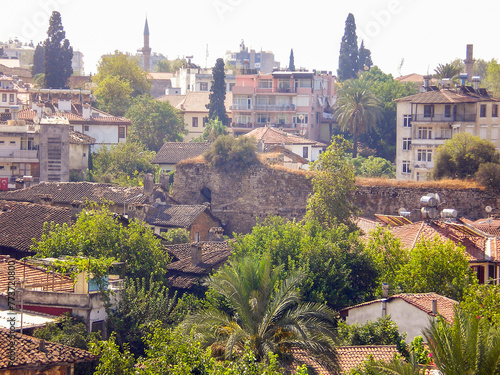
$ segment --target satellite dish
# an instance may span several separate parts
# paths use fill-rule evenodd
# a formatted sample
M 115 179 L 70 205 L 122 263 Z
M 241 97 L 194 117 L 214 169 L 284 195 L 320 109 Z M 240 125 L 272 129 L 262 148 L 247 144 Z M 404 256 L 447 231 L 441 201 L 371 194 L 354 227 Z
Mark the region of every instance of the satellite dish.
M 398 213 L 401 217 L 403 215 L 401 214 L 408 211 L 404 208 L 402 207 L 398 209 Z
M 46 107 L 44 110 L 44 112 L 46 115 L 50 115 L 52 114 L 52 110 L 50 108 Z
M 492 207 L 490 206 L 486 206 L 485 209 L 486 212 L 489 213 L 492 211 Z
M 37 116 L 36 115 L 33 119 L 33 123 L 35 124 L 39 124 L 40 122 L 40 118 Z
M 301 120 L 305 119 L 304 118 L 304 114 L 303 116 L 302 114 L 297 117 Z

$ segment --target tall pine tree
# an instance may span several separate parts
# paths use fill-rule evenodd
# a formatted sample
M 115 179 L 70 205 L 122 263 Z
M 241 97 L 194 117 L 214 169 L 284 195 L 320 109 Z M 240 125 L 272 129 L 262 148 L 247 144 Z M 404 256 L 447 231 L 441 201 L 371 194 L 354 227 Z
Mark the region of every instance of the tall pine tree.
M 218 58 L 212 72 L 213 74 L 213 79 L 211 87 L 211 91 L 209 97 L 209 102 L 206 106 L 209 110 L 209 119 L 214 119 L 218 118 L 224 125 L 228 125 L 228 118 L 225 107 L 226 89 L 225 79 L 224 62 L 222 58 Z
M 338 73 L 338 79 L 342 81 L 353 78 L 356 78 L 358 70 L 358 51 L 356 29 L 355 20 L 353 14 L 349 13 L 345 25 L 345 31 L 341 42 Z
M 45 88 L 63 88 L 67 86 L 67 82 L 73 71 L 71 64 L 73 56 L 73 49 L 70 45 L 68 39 L 65 39 L 65 32 L 62 25 L 61 16 L 59 12 L 53 10 L 49 23 L 49 28 L 47 32 L 48 36 L 44 43 L 45 57 L 44 65 L 45 69 Z
M 44 64 L 45 58 L 45 54 L 43 45 L 40 42 L 36 47 L 34 53 L 34 57 L 32 69 L 32 76 L 34 76 L 38 74 L 41 74 L 45 72 Z
M 368 70 L 372 67 L 373 63 L 371 57 L 371 52 L 370 50 L 365 48 L 364 45 L 364 41 L 362 41 L 359 49 L 358 56 L 358 70 L 362 71 L 364 70 Z
M 289 64 L 289 70 L 291 71 L 295 71 L 294 56 L 293 49 L 291 49 Z

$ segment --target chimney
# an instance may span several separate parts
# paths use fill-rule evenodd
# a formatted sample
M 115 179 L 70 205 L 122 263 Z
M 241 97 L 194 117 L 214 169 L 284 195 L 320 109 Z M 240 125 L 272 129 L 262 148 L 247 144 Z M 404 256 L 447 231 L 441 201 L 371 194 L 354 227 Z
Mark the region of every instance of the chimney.
M 195 266 L 201 263 L 202 263 L 202 251 L 203 243 L 199 242 L 195 242 L 197 243 L 191 243 L 191 262 L 193 266 Z
M 223 228 L 221 227 L 212 227 L 209 231 L 208 237 L 208 241 L 214 241 L 219 242 L 223 241 Z
M 74 200 L 71 204 L 71 220 L 75 223 L 79 215 L 83 209 L 84 204 L 82 201 Z
M 41 339 L 39 342 L 39 351 L 44 352 L 46 352 L 45 340 Z
M 85 119 L 89 119 L 91 118 L 91 114 L 92 110 L 91 109 L 91 105 L 89 104 L 82 104 L 82 117 Z
M 170 180 L 170 176 L 167 174 L 161 174 L 159 177 L 159 181 L 161 186 L 164 191 L 168 193 L 169 189 Z
M 437 307 L 437 300 L 432 300 L 432 313 L 436 315 L 438 314 Z
M 387 283 L 382 283 L 382 296 L 384 299 L 388 298 L 388 296 L 389 284 Z
M 143 180 L 144 195 L 148 197 L 152 197 L 154 185 L 154 178 L 153 174 L 149 173 L 144 175 Z
M 53 201 L 53 196 L 49 194 L 40 194 L 36 196 L 35 201 L 34 203 L 38 203 L 44 205 L 52 205 Z
M 17 105 L 12 105 L 10 106 L 11 114 L 11 120 L 17 121 L 18 119 L 19 106 Z
M 466 58 L 464 61 L 465 67 L 465 71 L 468 75 L 468 77 L 472 77 L 473 75 L 474 60 L 473 57 L 473 45 L 471 44 L 467 44 L 466 49 Z

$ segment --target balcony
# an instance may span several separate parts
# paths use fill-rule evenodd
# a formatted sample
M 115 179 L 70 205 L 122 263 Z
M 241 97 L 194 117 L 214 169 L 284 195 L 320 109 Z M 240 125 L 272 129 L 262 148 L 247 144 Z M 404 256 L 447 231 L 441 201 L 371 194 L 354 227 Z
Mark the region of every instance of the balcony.
M 255 108 L 258 111 L 289 111 L 291 112 L 296 110 L 295 105 L 291 104 L 287 104 L 289 105 L 256 105 Z
M 38 158 L 38 151 L 36 150 L 0 150 L 0 159 L 6 158 L 14 160 L 14 159 L 19 160 L 32 160 L 36 161 Z
M 276 93 L 295 93 L 295 89 L 292 87 L 277 87 L 275 90 Z
M 242 111 L 250 111 L 252 110 L 252 106 L 247 104 L 234 104 L 228 108 L 231 110 Z
M 427 116 L 423 114 L 416 114 L 412 116 L 412 121 L 417 122 L 423 122 L 427 123 L 436 122 L 444 122 L 448 123 L 455 122 L 476 122 L 476 114 L 458 114 L 450 116 L 446 116 L 443 114 L 431 116 Z
M 246 129 L 253 128 L 253 123 L 232 123 L 230 127 L 235 128 L 244 128 Z

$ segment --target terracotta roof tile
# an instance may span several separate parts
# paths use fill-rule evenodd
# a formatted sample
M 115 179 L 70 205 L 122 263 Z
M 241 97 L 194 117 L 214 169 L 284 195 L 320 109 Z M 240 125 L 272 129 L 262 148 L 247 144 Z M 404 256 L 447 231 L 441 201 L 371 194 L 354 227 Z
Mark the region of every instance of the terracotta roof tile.
M 39 240 L 42 236 L 44 223 L 54 221 L 56 224 L 71 223 L 71 208 L 55 207 L 44 205 L 21 202 L 4 201 L 0 201 L 0 246 L 10 248 L 19 251 L 28 252 L 33 243 L 32 238 Z
M 181 227 L 188 228 L 203 212 L 208 211 L 208 207 L 204 205 L 173 205 L 157 203 L 153 206 L 156 208 L 154 214 L 146 216 L 146 221 L 149 225 L 172 227 Z
M 383 226 L 378 221 L 362 217 L 358 217 L 356 220 L 356 224 L 360 230 L 362 232 L 366 235 L 370 233 L 373 230 L 378 228 L 379 227 Z
M 209 102 L 209 97 L 210 93 L 203 91 L 191 91 L 184 95 L 164 95 L 155 99 L 163 102 L 167 101 L 175 108 L 181 110 L 185 112 L 195 112 L 204 113 L 208 114 L 209 111 L 206 106 Z M 228 92 L 226 95 L 225 106 L 228 110 L 232 104 L 232 93 Z
M 86 134 L 76 131 L 70 131 L 69 136 L 70 134 L 70 142 L 71 144 L 90 145 L 95 144 L 96 140 L 96 139 Z
M 286 144 L 307 145 L 322 146 L 326 147 L 327 145 L 319 142 L 295 135 L 284 132 L 274 128 L 268 127 L 260 127 L 262 128 L 257 128 L 244 135 L 247 136 L 253 136 L 258 140 L 256 141 L 262 140 L 266 144 Z
M 152 162 L 152 163 L 157 164 L 176 164 L 182 160 L 187 159 L 193 158 L 203 154 L 204 152 L 208 150 L 210 146 L 209 143 L 185 142 L 168 142 L 163 144 L 163 145 L 156 155 Z
M 398 102 L 402 102 L 438 104 L 463 103 L 472 103 L 490 101 L 499 101 L 495 99 L 488 96 L 483 96 L 476 94 L 472 93 L 468 93 L 456 92 L 452 90 L 441 90 L 437 91 L 429 91 L 401 98 L 394 101 Z
M 16 333 L 13 339 L 9 336 L 9 330 L 0 327 L 0 369 L 21 370 L 28 367 L 37 368 L 44 366 L 69 364 L 81 362 L 93 361 L 98 358 L 88 351 L 42 340 L 22 334 Z M 11 342 L 15 342 L 15 359 L 12 365 L 10 364 Z

